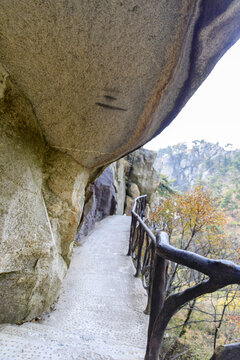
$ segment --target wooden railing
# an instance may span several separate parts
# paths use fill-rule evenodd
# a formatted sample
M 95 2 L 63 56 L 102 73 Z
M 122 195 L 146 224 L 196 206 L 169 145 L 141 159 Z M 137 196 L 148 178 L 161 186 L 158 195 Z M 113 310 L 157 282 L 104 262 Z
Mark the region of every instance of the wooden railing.
M 131 256 L 136 269 L 135 277 L 141 277 L 145 289 L 147 290 L 148 296 L 147 306 L 145 312 L 150 315 L 149 320 L 147 347 L 145 356 L 145 360 L 159 360 L 159 352 L 164 333 L 171 318 L 183 305 L 196 298 L 207 293 L 211 293 L 224 287 L 231 284 L 240 284 L 240 267 L 232 262 L 224 260 L 215 260 L 209 259 L 191 252 L 175 248 L 169 244 L 168 235 L 164 232 L 157 232 L 156 237 L 146 224 L 146 194 L 135 199 L 132 215 L 129 243 L 128 255 Z M 198 271 L 208 276 L 210 278 L 181 292 L 166 296 L 168 276 L 168 268 L 169 260 Z M 229 352 L 224 354 L 226 360 L 231 359 L 240 360 L 240 343 L 228 347 Z M 239 357 L 232 357 L 231 350 L 235 355 L 238 350 Z M 211 359 L 216 359 L 223 360 L 217 354 Z
M 152 273 L 154 258 L 156 240 L 154 235 L 145 223 L 145 219 L 146 201 L 147 196 L 143 195 L 135 199 L 134 206 L 132 210 L 132 219 L 131 223 L 128 256 L 131 256 L 136 269 L 135 277 L 141 277 L 143 286 L 146 290 L 148 294 L 148 299 L 147 306 L 145 310 L 145 314 L 149 314 L 150 308 L 151 290 L 152 278 L 153 274 Z

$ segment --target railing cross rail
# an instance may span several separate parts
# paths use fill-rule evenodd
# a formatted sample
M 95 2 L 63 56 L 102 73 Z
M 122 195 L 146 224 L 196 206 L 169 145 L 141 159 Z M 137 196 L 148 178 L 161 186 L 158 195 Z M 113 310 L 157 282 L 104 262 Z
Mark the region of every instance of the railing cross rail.
M 136 198 L 133 206 L 130 233 L 128 255 L 132 257 L 136 270 L 135 276 L 142 278 L 144 288 L 147 290 L 148 296 L 147 306 L 145 312 L 150 315 L 149 321 L 147 347 L 146 351 L 145 360 L 158 360 L 160 347 L 164 332 L 172 316 L 186 303 L 198 297 L 207 293 L 211 293 L 228 285 L 233 284 L 240 284 L 240 267 L 232 262 L 223 260 L 212 260 L 191 252 L 175 248 L 169 244 L 168 235 L 164 232 L 158 232 L 156 237 L 147 225 L 145 217 L 146 213 L 146 202 L 148 196 L 144 195 Z M 193 286 L 180 293 L 170 295 L 166 298 L 166 294 L 168 275 L 168 262 L 172 261 L 203 273 L 210 277 L 206 280 L 197 285 Z M 239 350 L 239 357 L 235 359 L 240 359 L 240 343 L 225 348 L 232 349 L 234 355 Z M 229 360 L 233 358 L 229 349 L 229 355 L 224 351 L 224 360 Z M 214 354 L 212 359 L 222 360 L 222 357 Z

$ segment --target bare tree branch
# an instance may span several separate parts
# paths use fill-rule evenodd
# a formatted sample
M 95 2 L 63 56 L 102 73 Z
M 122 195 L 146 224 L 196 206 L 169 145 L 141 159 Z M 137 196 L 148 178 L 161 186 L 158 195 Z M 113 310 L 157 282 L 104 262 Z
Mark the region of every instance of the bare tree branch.
M 204 281 L 181 292 L 171 295 L 165 300 L 164 304 L 155 321 L 154 324 L 145 358 L 145 360 L 157 360 L 162 339 L 167 326 L 172 316 L 186 303 L 202 295 L 213 292 L 233 283 L 240 284 L 240 267 L 232 262 L 223 260 L 212 260 L 191 252 L 177 249 L 169 244 L 167 233 L 160 232 L 156 238 L 156 253 L 163 258 L 175 262 L 201 272 L 210 277 L 209 280 Z

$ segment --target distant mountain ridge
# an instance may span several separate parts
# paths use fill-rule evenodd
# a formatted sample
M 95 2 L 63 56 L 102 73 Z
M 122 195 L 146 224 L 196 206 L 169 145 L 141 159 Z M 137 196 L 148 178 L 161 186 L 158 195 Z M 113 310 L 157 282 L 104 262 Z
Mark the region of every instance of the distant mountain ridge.
M 199 141 L 195 140 L 191 149 L 187 148 L 186 144 L 182 143 L 169 147 L 163 149 L 159 149 L 154 165 L 157 171 L 164 175 L 166 175 L 174 188 L 181 191 L 187 190 L 193 187 L 196 183 L 200 181 L 208 185 L 215 190 L 216 193 L 221 194 L 225 193 L 230 188 L 240 194 L 238 185 L 240 178 L 240 150 L 232 150 L 230 144 L 224 148 L 217 144 L 210 143 L 203 140 Z

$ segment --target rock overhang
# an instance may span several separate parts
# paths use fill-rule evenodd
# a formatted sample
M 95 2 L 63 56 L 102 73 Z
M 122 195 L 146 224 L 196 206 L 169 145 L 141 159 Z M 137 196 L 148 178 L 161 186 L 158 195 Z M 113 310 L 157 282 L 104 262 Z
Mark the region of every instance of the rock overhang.
M 8 71 L 11 77 L 32 104 L 47 144 L 56 149 L 69 154 L 82 165 L 89 168 L 96 168 L 114 160 L 144 144 L 168 125 L 211 70 L 219 58 L 240 36 L 240 1 L 219 0 L 205 1 L 180 0 L 122 1 L 87 1 L 71 0 L 65 1 L 45 0 L 31 1 L 27 0 L 17 1 L 2 0 L 0 6 L 0 60 Z

